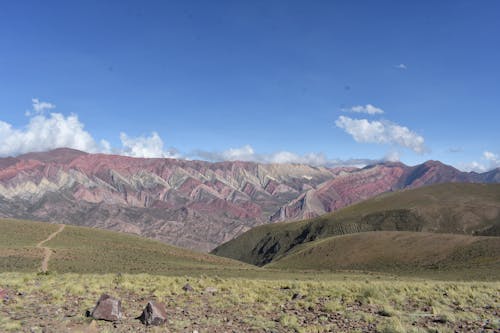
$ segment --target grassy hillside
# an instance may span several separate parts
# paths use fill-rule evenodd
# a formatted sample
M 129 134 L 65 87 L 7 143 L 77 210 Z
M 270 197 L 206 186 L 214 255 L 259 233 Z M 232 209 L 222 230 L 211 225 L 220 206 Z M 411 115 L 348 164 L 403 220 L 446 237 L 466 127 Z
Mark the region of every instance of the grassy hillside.
M 500 239 L 493 237 L 477 237 L 465 235 L 413 232 L 381 231 L 383 232 L 367 232 L 331 237 L 321 240 L 305 243 L 295 248 L 293 252 L 278 260 L 265 266 L 270 268 L 303 270 L 307 269 L 324 270 L 361 270 L 391 272 L 401 274 L 412 274 L 425 275 L 426 272 L 443 276 L 456 273 L 463 278 L 490 279 L 496 280 L 500 279 Z
M 224 271 L 229 270 L 247 269 L 252 267 L 240 262 L 207 254 L 182 249 L 151 240 L 132 235 L 90 228 L 70 226 L 65 226 L 64 230 L 43 245 L 53 250 L 49 264 L 49 271 L 61 273 L 67 272 L 80 273 L 122 273 L 181 274 L 193 271 L 201 272 L 212 270 Z M 16 271 L 35 272 L 39 270 L 44 254 L 43 250 L 35 246 L 59 229 L 59 225 L 39 222 L 7 219 L 0 219 L 0 271 L 7 272 Z
M 23 271 L 27 272 L 34 271 L 38 269 L 43 258 L 43 250 L 35 247 L 37 243 L 45 239 L 51 234 L 57 230 L 58 226 L 51 224 L 9 219 L 0 219 L 0 271 Z
M 258 265 L 264 265 L 290 252 L 297 246 L 304 243 L 333 236 L 372 231 L 410 231 L 499 236 L 500 226 L 500 184 L 460 184 L 443 184 L 385 194 L 314 219 L 295 222 L 271 224 L 257 227 L 215 249 L 212 253 L 217 255 L 231 258 Z

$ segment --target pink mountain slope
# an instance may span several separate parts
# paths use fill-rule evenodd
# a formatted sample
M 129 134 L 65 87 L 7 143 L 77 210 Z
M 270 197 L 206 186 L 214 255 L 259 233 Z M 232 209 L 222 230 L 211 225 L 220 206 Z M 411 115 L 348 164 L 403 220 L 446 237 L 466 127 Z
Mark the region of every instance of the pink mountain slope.
M 215 163 L 169 159 L 146 159 L 104 154 L 90 154 L 70 149 L 63 148 L 43 153 L 31 153 L 12 158 L 0 158 L 0 216 L 41 220 L 97 227 L 139 234 L 180 246 L 207 251 L 257 225 L 276 221 L 293 220 L 320 215 L 387 191 L 442 182 L 499 182 L 498 170 L 483 174 L 464 173 L 438 162 L 430 161 L 416 167 L 409 167 L 399 163 L 384 163 L 360 169 L 315 167 L 297 164 L 260 164 L 248 162 L 225 162 Z

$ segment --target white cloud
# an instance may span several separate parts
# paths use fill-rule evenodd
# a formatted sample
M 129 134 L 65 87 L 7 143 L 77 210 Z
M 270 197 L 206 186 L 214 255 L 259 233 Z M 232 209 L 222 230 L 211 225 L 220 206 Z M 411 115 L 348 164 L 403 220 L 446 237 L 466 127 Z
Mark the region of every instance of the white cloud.
M 473 161 L 469 163 L 463 163 L 459 165 L 459 169 L 466 171 L 485 172 L 496 168 L 500 168 L 500 157 L 499 155 L 489 151 L 484 151 L 481 158 L 482 162 Z
M 363 166 L 381 161 L 382 160 L 356 159 L 343 160 L 335 159 L 329 159 L 322 153 L 307 153 L 302 155 L 286 151 L 280 151 L 267 154 L 257 153 L 252 146 L 248 145 L 219 152 L 198 151 L 192 154 L 181 156 L 177 150 L 173 148 L 165 149 L 164 142 L 158 133 L 154 132 L 148 136 L 131 137 L 124 132 L 120 133 L 120 147 L 114 147 L 106 140 L 97 140 L 86 130 L 84 125 L 74 113 L 68 116 L 58 113 L 46 113 L 46 111 L 55 108 L 54 104 L 33 99 L 33 109 L 28 114 L 28 122 L 25 126 L 17 128 L 6 122 L 0 120 L 0 156 L 15 156 L 23 153 L 45 151 L 57 148 L 66 147 L 93 153 L 110 153 L 135 157 L 146 157 L 189 158 L 196 157 L 211 161 L 232 161 L 236 160 L 266 163 L 296 163 L 331 167 L 338 166 Z
M 406 65 L 402 63 L 399 64 L 394 66 L 394 67 L 398 69 L 405 70 L 407 69 L 407 65 Z
M 91 134 L 85 130 L 84 125 L 74 113 L 68 116 L 58 113 L 52 113 L 46 114 L 46 111 L 56 108 L 54 104 L 34 98 L 32 102 L 32 110 L 26 113 L 28 117 L 28 124 L 20 128 L 15 128 L 10 124 L 0 120 L 0 156 L 13 156 L 25 153 L 43 151 L 64 147 L 76 149 L 92 153 L 110 153 L 138 157 L 178 157 L 174 150 L 164 150 L 162 138 L 154 131 L 150 137 L 129 137 L 124 132 L 120 134 L 122 147 L 115 148 L 106 140 L 96 141 Z
M 385 157 L 384 158 L 385 161 L 392 162 L 399 162 L 400 160 L 401 155 L 399 151 L 392 151 L 388 153 L 387 153 Z
M 490 170 L 490 169 L 499 168 L 500 166 L 500 159 L 499 155 L 489 151 L 484 151 L 483 154 L 483 159 L 487 161 L 488 165 L 487 169 Z
M 24 128 L 16 129 L 10 124 L 0 121 L 0 156 L 15 155 L 36 151 L 43 151 L 61 147 L 67 147 L 90 152 L 97 152 L 101 150 L 100 146 L 84 128 L 84 125 L 81 123 L 76 115 L 65 116 L 59 113 L 52 113 L 47 116 L 41 114 L 31 117 L 28 124 Z
M 48 110 L 54 109 L 57 106 L 53 104 L 48 102 L 40 101 L 39 99 L 35 98 L 32 99 L 32 104 L 33 110 L 37 113 L 42 113 Z
M 346 112 L 359 113 L 363 113 L 372 115 L 379 114 L 383 114 L 384 112 L 383 110 L 371 104 L 367 104 L 364 106 L 360 105 L 354 106 L 348 109 L 344 109 L 342 110 Z
M 473 161 L 469 163 L 462 163 L 457 166 L 459 170 L 470 172 L 472 171 L 480 173 L 487 171 L 488 169 L 485 165 L 476 161 Z
M 341 116 L 335 122 L 336 126 L 342 129 L 352 136 L 356 142 L 387 144 L 396 144 L 412 150 L 417 153 L 424 153 L 426 150 L 423 137 L 412 131 L 408 128 L 389 121 L 370 121 L 366 119 L 353 119 L 345 116 Z
M 350 159 L 346 160 L 334 159 L 329 159 L 325 154 L 312 152 L 301 155 L 287 151 L 280 151 L 267 154 L 257 153 L 251 145 L 246 145 L 238 148 L 233 148 L 220 152 L 209 152 L 201 150 L 198 150 L 189 155 L 190 157 L 199 158 L 210 161 L 218 162 L 219 161 L 246 161 L 260 163 L 271 163 L 280 164 L 284 163 L 297 164 L 304 164 L 316 166 L 336 167 L 341 166 L 350 166 L 363 167 L 367 165 L 377 163 L 387 159 L 374 160 L 370 159 Z
M 264 154 L 256 153 L 254 149 L 251 145 L 245 145 L 238 148 L 231 148 L 221 152 L 209 152 L 200 150 L 196 151 L 192 154 L 195 157 L 199 157 L 211 161 L 247 161 L 263 163 L 297 163 L 315 165 L 326 165 L 329 161 L 323 153 L 311 153 L 300 155 L 287 151 L 280 151 L 268 154 Z
M 120 135 L 120 139 L 123 147 L 119 152 L 119 154 L 133 157 L 152 158 L 164 157 L 165 158 L 174 158 L 179 157 L 171 151 L 165 151 L 163 141 L 158 133 L 154 132 L 148 137 L 144 136 L 134 137 L 130 137 L 126 134 L 122 132 Z
M 256 155 L 253 148 L 249 145 L 245 145 L 245 146 L 238 148 L 231 148 L 221 153 L 221 157 L 220 159 L 225 161 L 229 160 L 230 161 L 238 160 L 243 161 L 252 161 L 256 159 Z
M 484 153 L 483 151 L 483 157 L 487 160 L 493 162 L 499 162 L 499 158 L 498 155 L 493 153 L 489 151 L 485 151 Z

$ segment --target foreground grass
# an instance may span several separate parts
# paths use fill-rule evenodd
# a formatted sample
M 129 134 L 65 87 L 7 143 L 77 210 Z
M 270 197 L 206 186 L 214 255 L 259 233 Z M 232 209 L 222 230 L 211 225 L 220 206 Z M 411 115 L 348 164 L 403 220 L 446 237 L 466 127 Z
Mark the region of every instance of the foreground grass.
M 10 296 L 0 306 L 0 331 L 26 331 L 41 332 L 43 327 L 51 331 L 84 330 L 90 325 L 102 330 L 129 332 L 143 330 L 142 325 L 136 319 L 147 301 L 153 299 L 165 302 L 168 314 L 167 331 L 176 332 L 258 331 L 297 332 L 325 332 L 329 331 L 358 332 L 364 331 L 381 332 L 416 332 L 491 331 L 500 329 L 497 315 L 500 310 L 500 282 L 449 282 L 386 278 L 382 276 L 330 274 L 328 279 L 303 278 L 285 279 L 222 278 L 215 276 L 159 276 L 144 274 L 59 274 L 39 275 L 31 273 L 0 273 L 0 289 L 6 290 Z M 125 319 L 115 325 L 104 322 L 93 323 L 84 316 L 86 310 L 93 307 L 101 293 L 109 293 L 122 299 Z M 184 292 L 181 287 L 187 282 L 194 288 L 194 292 Z M 205 292 L 207 287 L 217 288 L 217 293 Z

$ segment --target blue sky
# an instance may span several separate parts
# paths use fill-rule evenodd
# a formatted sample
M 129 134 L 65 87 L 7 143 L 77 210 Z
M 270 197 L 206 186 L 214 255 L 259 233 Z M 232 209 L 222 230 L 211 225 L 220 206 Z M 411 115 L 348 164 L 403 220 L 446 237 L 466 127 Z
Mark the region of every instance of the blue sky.
M 500 165 L 500 1 L 488 1 L 263 1 L 11 1 L 3 3 L 0 13 L 0 139 L 3 143 L 0 155 L 14 155 L 31 150 L 42 150 L 61 145 L 92 151 L 112 152 L 135 156 L 173 156 L 193 158 L 324 163 L 339 160 L 397 158 L 410 165 L 435 158 L 463 169 L 485 170 Z

